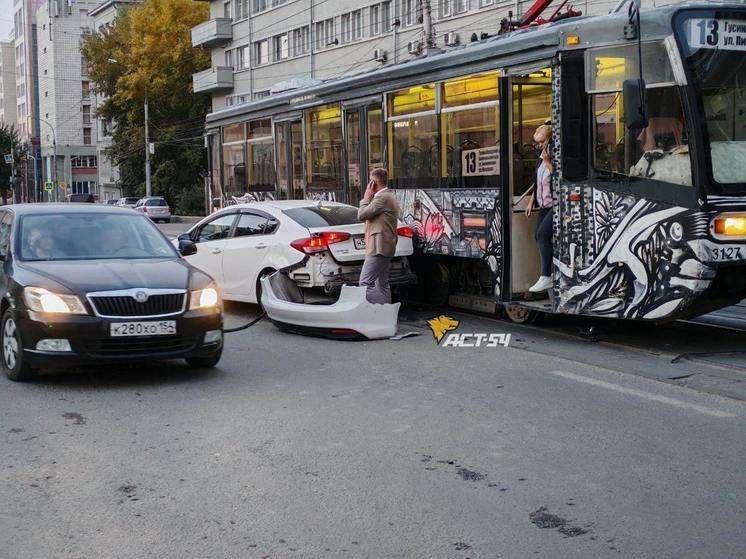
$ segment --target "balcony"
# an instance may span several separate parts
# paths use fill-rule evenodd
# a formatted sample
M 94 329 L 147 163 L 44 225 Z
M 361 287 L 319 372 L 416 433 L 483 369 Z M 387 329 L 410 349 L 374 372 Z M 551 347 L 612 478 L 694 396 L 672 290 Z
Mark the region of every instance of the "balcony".
M 232 20 L 229 18 L 215 18 L 201 24 L 191 29 L 192 43 L 192 47 L 200 47 L 207 48 L 217 46 L 232 41 L 233 36 L 232 25 Z
M 195 93 L 204 92 L 216 92 L 221 90 L 232 89 L 234 85 L 233 72 L 233 68 L 221 66 L 193 74 L 193 88 Z

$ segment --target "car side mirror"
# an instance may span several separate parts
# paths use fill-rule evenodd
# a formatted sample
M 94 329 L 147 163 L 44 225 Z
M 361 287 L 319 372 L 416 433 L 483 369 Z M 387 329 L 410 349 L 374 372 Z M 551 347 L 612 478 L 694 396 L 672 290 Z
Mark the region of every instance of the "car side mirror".
M 623 81 L 623 90 L 624 110 L 627 129 L 633 130 L 646 128 L 648 124 L 647 97 L 645 81 L 641 79 L 634 79 Z
M 196 244 L 189 239 L 183 239 L 179 238 L 179 251 L 181 255 L 185 257 L 190 256 L 196 254 L 198 250 Z
M 192 240 L 190 234 L 188 233 L 184 233 L 180 235 L 179 234 L 178 239 L 180 241 L 190 241 Z

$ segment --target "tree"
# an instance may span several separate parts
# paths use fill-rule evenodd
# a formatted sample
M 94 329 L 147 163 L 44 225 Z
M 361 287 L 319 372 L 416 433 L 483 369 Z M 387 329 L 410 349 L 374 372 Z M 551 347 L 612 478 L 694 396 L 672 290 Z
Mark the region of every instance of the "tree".
M 124 10 L 109 27 L 88 36 L 81 50 L 89 65 L 89 75 L 95 83 L 95 90 L 105 98 L 96 115 L 114 123 L 113 142 L 109 152 L 115 164 L 119 166 L 122 186 L 126 194 L 144 195 L 144 104 L 146 97 L 149 105 L 150 140 L 155 144 L 155 155 L 151 157 L 153 194 L 165 196 L 171 206 L 183 211 L 202 210 L 202 203 L 194 207 L 194 190 L 201 192 L 206 169 L 206 156 L 203 145 L 204 119 L 210 108 L 210 97 L 206 94 L 194 94 L 192 87 L 192 74 L 211 67 L 209 52 L 191 47 L 191 28 L 209 19 L 209 7 L 204 3 L 187 0 L 145 0 L 144 4 Z
M 3 162 L 0 168 L 0 196 L 4 206 L 7 202 L 8 192 L 15 186 L 16 188 L 24 176 L 22 171 L 24 167 L 27 154 L 26 146 L 21 143 L 17 131 L 13 125 L 9 125 L 4 122 L 0 124 L 0 155 L 13 154 L 13 165 Z M 16 172 L 15 185 L 11 185 L 11 173 L 14 166 Z

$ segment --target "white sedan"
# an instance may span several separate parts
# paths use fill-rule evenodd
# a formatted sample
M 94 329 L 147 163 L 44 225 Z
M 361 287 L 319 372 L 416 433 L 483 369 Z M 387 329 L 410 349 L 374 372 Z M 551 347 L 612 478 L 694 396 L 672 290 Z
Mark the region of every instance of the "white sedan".
M 188 262 L 212 276 L 221 288 L 223 299 L 257 304 L 261 298 L 260 278 L 281 270 L 301 288 L 306 302 L 327 299 L 329 295 L 336 295 L 343 284 L 357 284 L 365 255 L 364 225 L 357 220 L 357 208 L 341 203 L 296 200 L 257 202 L 229 206 L 204 219 L 175 241 L 188 240 L 196 243 L 197 253 L 186 257 Z M 392 285 L 414 281 L 407 258 L 413 252 L 412 229 L 400 224 L 396 255 L 392 261 L 390 281 Z

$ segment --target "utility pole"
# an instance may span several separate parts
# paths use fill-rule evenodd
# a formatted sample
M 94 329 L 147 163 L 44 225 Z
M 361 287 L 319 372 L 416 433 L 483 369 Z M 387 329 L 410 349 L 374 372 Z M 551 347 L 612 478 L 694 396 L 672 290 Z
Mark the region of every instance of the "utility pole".
M 149 133 L 149 123 L 148 100 L 146 95 L 144 106 L 145 128 L 145 169 L 146 191 L 146 196 L 148 197 L 152 196 L 151 175 L 150 150 Z
M 420 0 L 420 5 L 422 13 L 423 22 L 423 30 L 425 41 L 425 54 L 430 55 L 438 53 L 440 51 L 437 47 L 435 36 L 435 31 L 432 22 L 431 4 L 429 0 Z

